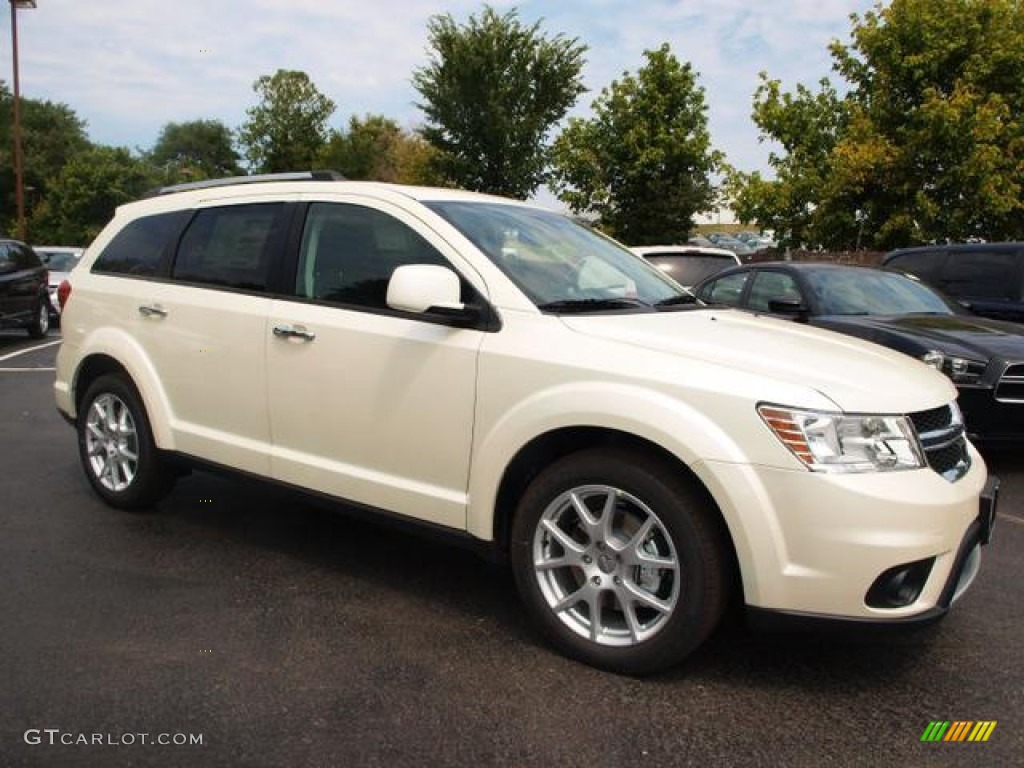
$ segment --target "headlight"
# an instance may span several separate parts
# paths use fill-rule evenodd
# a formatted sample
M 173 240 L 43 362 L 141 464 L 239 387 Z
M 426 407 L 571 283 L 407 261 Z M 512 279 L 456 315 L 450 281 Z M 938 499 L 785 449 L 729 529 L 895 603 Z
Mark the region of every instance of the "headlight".
M 758 409 L 759 414 L 775 435 L 805 466 L 814 471 L 837 473 L 877 472 L 915 469 L 926 466 L 914 429 L 906 417 L 886 415 L 849 415 L 837 413 L 798 410 L 762 404 Z
M 920 359 L 926 364 L 945 374 L 957 384 L 964 384 L 977 383 L 986 368 L 986 362 L 953 356 L 947 356 L 938 350 L 933 350 L 924 354 Z

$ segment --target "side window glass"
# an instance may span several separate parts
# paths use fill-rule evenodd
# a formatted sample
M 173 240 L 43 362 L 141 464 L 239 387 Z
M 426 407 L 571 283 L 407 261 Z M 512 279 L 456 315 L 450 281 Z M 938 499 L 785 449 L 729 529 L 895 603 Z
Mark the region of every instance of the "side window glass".
M 942 275 L 942 285 L 955 295 L 975 298 L 1008 299 L 1013 298 L 1018 257 L 1013 252 L 954 252 L 950 254 Z
M 26 246 L 20 245 L 14 245 L 12 248 L 12 253 L 17 270 L 30 270 L 42 265 L 36 253 Z
M 773 300 L 803 301 L 795 280 L 789 275 L 781 272 L 763 271 L 755 274 L 751 288 L 747 306 L 751 309 L 766 312 L 770 311 L 769 303 Z
M 130 222 L 114 236 L 94 262 L 91 272 L 122 274 L 146 277 L 158 274 L 162 258 L 168 246 L 177 236 L 190 215 L 190 211 L 178 211 L 170 213 L 143 217 Z
M 387 285 L 393 272 L 398 266 L 409 264 L 450 265 L 442 255 L 422 237 L 400 221 L 382 212 L 356 205 L 317 203 L 310 206 L 305 223 L 295 284 L 296 296 L 376 309 L 386 308 Z
M 178 281 L 212 285 L 247 291 L 266 291 L 272 248 L 283 208 L 283 203 L 265 204 L 251 204 L 205 209 L 198 212 L 181 239 L 172 270 L 172 278 Z
M 701 298 L 709 303 L 722 304 L 733 306 L 739 305 L 745 285 L 749 277 L 749 272 L 743 272 L 726 276 L 708 285 L 702 293 Z
M 16 268 L 11 247 L 8 244 L 0 243 L 0 274 L 7 274 L 13 272 Z

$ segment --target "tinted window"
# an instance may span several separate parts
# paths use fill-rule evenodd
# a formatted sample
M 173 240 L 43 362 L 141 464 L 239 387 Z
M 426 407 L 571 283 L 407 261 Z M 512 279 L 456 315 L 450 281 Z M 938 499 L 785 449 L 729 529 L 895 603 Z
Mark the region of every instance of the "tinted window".
M 0 274 L 4 274 L 12 272 L 15 270 L 15 263 L 10 244 L 4 243 L 0 243 Z
M 739 304 L 745 284 L 750 276 L 750 272 L 742 272 L 726 276 L 706 286 L 701 292 L 700 298 L 710 303 L 724 304 L 734 306 Z
M 177 236 L 190 214 L 187 210 L 138 218 L 128 223 L 108 244 L 97 258 L 92 268 L 92 272 L 113 273 L 140 276 L 152 276 L 158 274 L 162 258 L 170 242 Z
M 805 272 L 805 277 L 820 306 L 820 313 L 826 315 L 863 315 L 952 314 L 953 310 L 940 295 L 918 280 L 898 273 L 867 269 L 850 268 L 846 269 L 824 269 Z
M 1001 299 L 1014 299 L 1018 259 L 1017 253 L 1009 252 L 990 252 L 982 251 L 960 252 L 953 251 L 949 256 L 941 276 L 941 285 L 954 295 L 969 297 Z
M 41 266 L 41 261 L 35 252 L 25 245 L 17 244 L 12 244 L 11 249 L 16 268 L 19 270 L 27 270 L 37 268 Z
M 770 302 L 773 300 L 802 301 L 801 293 L 794 279 L 789 275 L 784 273 L 771 271 L 761 271 L 754 274 L 747 305 L 751 309 L 766 312 L 770 311 Z
M 205 209 L 198 212 L 181 239 L 172 270 L 172 278 L 179 281 L 221 286 L 241 290 L 264 291 L 267 287 L 267 279 L 271 257 L 271 244 L 274 240 L 283 207 L 282 203 L 231 206 Z
M 736 260 L 723 255 L 693 254 L 648 254 L 645 258 L 663 272 L 684 286 L 692 286 L 701 282 L 705 279 L 731 266 L 736 266 Z
M 310 206 L 305 223 L 295 284 L 295 294 L 301 297 L 381 309 L 386 307 L 387 286 L 393 272 L 399 266 L 409 264 L 428 264 L 450 266 L 446 259 L 422 237 L 400 221 L 379 211 L 355 205 L 317 203 Z
M 935 282 L 946 255 L 945 251 L 921 251 L 902 254 L 886 262 L 886 266 L 911 273 L 928 282 Z

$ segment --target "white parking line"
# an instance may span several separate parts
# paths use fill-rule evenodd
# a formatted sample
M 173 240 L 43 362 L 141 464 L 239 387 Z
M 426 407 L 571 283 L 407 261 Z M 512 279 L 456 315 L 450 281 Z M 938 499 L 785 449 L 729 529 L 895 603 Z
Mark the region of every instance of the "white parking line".
M 10 353 L 6 355 L 0 356 L 0 362 L 4 362 L 19 356 L 60 344 L 62 343 L 62 339 L 58 339 L 53 341 L 52 341 Z
M 7 372 L 32 372 L 39 371 L 56 372 L 56 367 L 41 367 L 33 368 L 29 367 L 9 368 L 0 367 L 0 373 Z
M 1015 523 L 1024 525 L 1024 518 L 1013 515 L 1003 513 L 999 513 L 999 517 Z

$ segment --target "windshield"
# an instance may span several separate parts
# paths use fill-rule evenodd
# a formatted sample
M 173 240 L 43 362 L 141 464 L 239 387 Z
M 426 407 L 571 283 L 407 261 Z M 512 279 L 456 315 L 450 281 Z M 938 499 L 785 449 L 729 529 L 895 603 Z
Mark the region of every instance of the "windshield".
M 805 274 L 820 306 L 821 315 L 865 315 L 939 314 L 946 315 L 954 314 L 952 307 L 943 297 L 919 282 L 899 273 L 864 269 L 824 269 L 820 270 L 808 270 Z
M 664 307 L 675 306 L 693 300 L 680 286 L 622 246 L 558 213 L 519 206 L 487 202 L 446 201 L 426 203 L 430 208 L 445 218 L 479 248 L 543 311 L 566 312 L 643 309 L 657 305 Z

